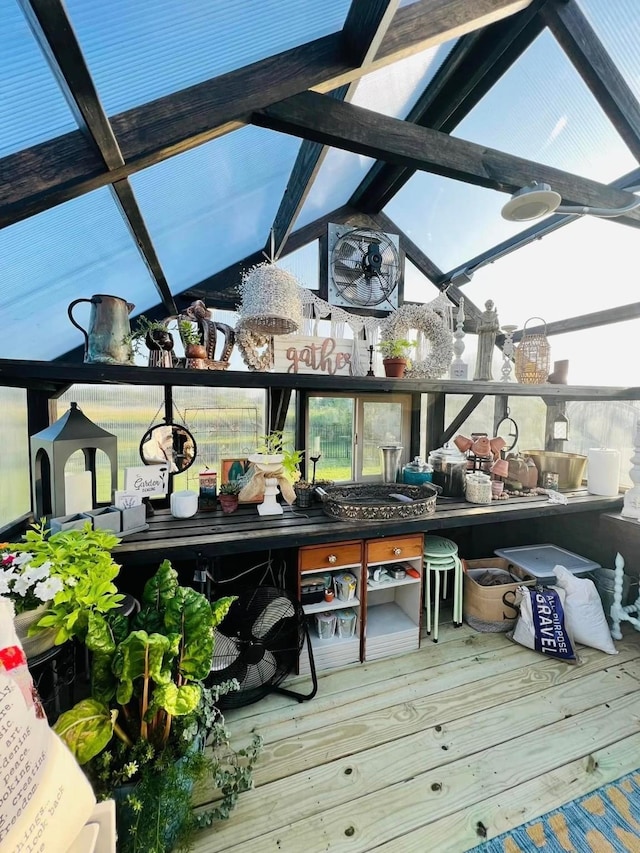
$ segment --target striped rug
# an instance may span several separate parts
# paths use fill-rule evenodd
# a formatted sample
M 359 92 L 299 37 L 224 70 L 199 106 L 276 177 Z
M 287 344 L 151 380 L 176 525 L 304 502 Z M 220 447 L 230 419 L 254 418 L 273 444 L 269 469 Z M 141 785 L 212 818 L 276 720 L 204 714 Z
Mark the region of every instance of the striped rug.
M 561 807 L 474 848 L 472 853 L 640 853 L 640 771 L 635 771 Z

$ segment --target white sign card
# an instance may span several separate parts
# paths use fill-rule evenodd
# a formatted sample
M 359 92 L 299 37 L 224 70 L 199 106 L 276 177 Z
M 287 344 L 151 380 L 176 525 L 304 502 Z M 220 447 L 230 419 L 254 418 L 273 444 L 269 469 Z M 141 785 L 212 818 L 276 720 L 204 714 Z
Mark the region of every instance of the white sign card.
M 142 502 L 142 494 L 138 491 L 116 490 L 114 494 L 114 504 L 117 509 L 128 509 L 140 505 Z
M 328 337 L 307 336 L 295 334 L 274 337 L 274 355 L 273 360 L 275 372 L 281 372 L 297 374 L 334 375 L 342 376 L 363 375 L 368 367 L 369 351 L 365 340 L 339 339 Z M 358 359 L 354 359 L 354 347 L 358 347 Z M 355 367 L 356 361 L 359 369 Z
M 126 492 L 134 492 L 138 494 L 142 497 L 161 496 L 165 495 L 168 490 L 168 483 L 169 469 L 168 464 L 161 464 L 159 465 L 145 465 L 125 468 L 125 474 L 124 483 Z

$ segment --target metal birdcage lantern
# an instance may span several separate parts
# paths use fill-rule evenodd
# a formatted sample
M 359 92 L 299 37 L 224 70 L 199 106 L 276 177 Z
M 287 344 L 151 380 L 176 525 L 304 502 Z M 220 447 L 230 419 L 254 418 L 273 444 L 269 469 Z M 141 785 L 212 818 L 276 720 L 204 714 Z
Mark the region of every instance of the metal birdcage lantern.
M 542 384 L 547 381 L 550 371 L 550 346 L 545 333 L 527 333 L 527 324 L 532 320 L 541 320 L 546 334 L 546 321 L 539 317 L 531 317 L 524 323 L 522 339 L 515 349 L 515 374 L 518 381 L 523 384 Z

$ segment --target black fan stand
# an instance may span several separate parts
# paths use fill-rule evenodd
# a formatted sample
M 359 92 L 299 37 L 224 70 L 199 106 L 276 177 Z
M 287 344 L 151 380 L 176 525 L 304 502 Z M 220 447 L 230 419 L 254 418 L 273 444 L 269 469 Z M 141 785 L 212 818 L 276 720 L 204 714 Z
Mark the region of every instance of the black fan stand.
M 311 676 L 312 680 L 312 689 L 308 694 L 304 694 L 279 686 L 275 686 L 271 691 L 294 698 L 299 702 L 307 701 L 315 697 L 318 687 L 317 675 L 311 641 L 306 620 L 305 618 L 303 628 L 307 648 Z

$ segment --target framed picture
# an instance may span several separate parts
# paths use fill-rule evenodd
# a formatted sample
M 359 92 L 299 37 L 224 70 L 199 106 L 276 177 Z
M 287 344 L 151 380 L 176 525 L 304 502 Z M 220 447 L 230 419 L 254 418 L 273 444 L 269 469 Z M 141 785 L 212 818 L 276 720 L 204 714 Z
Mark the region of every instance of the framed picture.
M 239 479 L 245 475 L 251 466 L 249 460 L 245 458 L 228 458 L 220 460 L 220 483 L 223 484 Z M 245 502 L 250 503 L 261 503 L 261 498 Z

